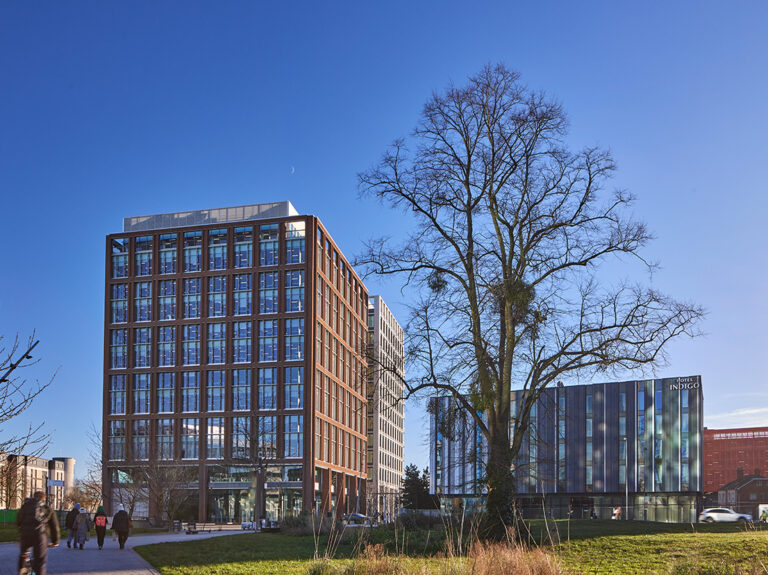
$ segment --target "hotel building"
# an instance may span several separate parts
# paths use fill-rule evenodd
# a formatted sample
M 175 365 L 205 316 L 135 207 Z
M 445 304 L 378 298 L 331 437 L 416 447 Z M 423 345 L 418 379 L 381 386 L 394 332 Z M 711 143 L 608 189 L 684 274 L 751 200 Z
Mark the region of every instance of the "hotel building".
M 369 298 L 368 311 L 368 341 L 369 359 L 368 382 L 368 455 L 367 459 L 368 479 L 368 514 L 377 514 L 382 521 L 393 520 L 399 508 L 401 481 L 403 476 L 404 438 L 404 332 L 380 295 Z
M 306 509 L 325 514 L 364 511 L 366 474 L 366 388 L 368 295 L 365 287 L 317 217 L 300 215 L 288 201 L 217 209 L 126 218 L 121 232 L 106 237 L 103 457 L 105 505 L 109 514 L 133 486 L 136 469 L 147 471 L 158 465 L 181 466 L 189 471 L 182 519 L 219 522 L 282 518 Z M 155 515 L 146 493 L 134 510 L 137 517 Z
M 678 522 L 695 521 L 702 490 L 702 389 L 700 376 L 546 388 L 531 410 L 531 422 L 514 463 L 518 507 L 528 516 L 587 517 L 593 513 L 601 518 L 610 518 L 615 507 L 624 506 L 624 516 L 633 519 Z M 433 492 L 439 494 L 447 505 L 466 505 L 482 499 L 484 466 L 488 451 L 485 439 L 467 415 L 456 409 L 450 397 L 433 399 L 430 437 Z M 521 390 L 512 393 L 512 414 L 517 413 Z

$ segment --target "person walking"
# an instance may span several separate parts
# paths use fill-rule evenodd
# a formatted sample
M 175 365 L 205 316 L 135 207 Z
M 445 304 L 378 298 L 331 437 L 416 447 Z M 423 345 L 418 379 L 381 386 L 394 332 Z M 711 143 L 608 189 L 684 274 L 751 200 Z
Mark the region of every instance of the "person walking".
M 74 523 L 75 519 L 79 513 L 80 507 L 81 507 L 79 503 L 76 503 L 74 507 L 67 513 L 65 521 L 65 525 L 68 531 L 67 547 L 71 549 L 71 543 L 74 537 Z
M 81 507 L 80 511 L 74 523 L 76 534 L 75 546 L 79 546 L 80 550 L 84 549 L 84 544 L 87 538 L 88 532 L 90 530 L 91 524 L 90 519 L 85 507 Z
M 46 494 L 42 491 L 36 491 L 31 498 L 26 499 L 19 511 L 17 517 L 17 525 L 19 529 L 20 541 L 20 554 L 18 564 L 19 573 L 25 572 L 29 549 L 33 549 L 33 558 L 31 562 L 31 567 L 37 575 L 47 575 L 47 548 L 58 546 L 59 542 L 59 527 L 57 517 L 46 504 Z
M 98 546 L 100 551 L 103 547 L 106 532 L 108 525 L 107 515 L 104 510 L 103 506 L 99 506 L 94 517 L 94 522 Z
M 128 537 L 130 527 L 132 526 L 131 521 L 122 504 L 119 504 L 117 513 L 115 513 L 112 523 L 112 528 L 117 534 L 120 549 L 124 549 L 125 543 Z

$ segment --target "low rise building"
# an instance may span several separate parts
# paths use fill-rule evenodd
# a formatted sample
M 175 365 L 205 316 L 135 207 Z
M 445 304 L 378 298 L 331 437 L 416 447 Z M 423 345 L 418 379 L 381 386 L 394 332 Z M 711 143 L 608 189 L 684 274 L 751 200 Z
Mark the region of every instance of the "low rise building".
M 758 468 L 754 470 L 754 474 L 746 475 L 739 468 L 736 479 L 721 487 L 718 491 L 718 506 L 732 509 L 738 513 L 750 514 L 754 520 L 759 520 L 761 509 L 768 508 L 768 477 L 763 476 Z
M 712 429 L 705 427 L 703 431 L 703 454 L 704 458 L 703 467 L 703 491 L 707 493 L 716 493 L 725 485 L 737 480 L 738 470 L 768 469 L 768 427 L 720 429 Z

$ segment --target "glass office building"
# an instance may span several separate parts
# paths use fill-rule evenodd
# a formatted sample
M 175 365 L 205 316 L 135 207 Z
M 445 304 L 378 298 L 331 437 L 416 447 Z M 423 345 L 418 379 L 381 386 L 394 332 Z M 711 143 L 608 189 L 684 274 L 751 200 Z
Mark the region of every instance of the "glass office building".
M 150 472 L 159 465 L 186 469 L 183 483 L 189 492 L 182 514 L 185 520 L 235 522 L 265 518 L 275 520 L 305 510 L 337 514 L 364 510 L 367 448 L 366 389 L 368 296 L 366 288 L 317 218 L 298 214 L 288 201 L 277 203 L 126 218 L 121 232 L 106 237 L 103 457 L 104 500 L 109 514 L 126 493 L 135 493 L 136 469 Z M 133 515 L 156 517 L 151 498 L 142 490 Z
M 586 385 L 558 386 L 546 389 L 531 410 L 530 423 L 513 466 L 519 508 L 526 516 L 589 517 L 611 518 L 614 508 L 622 506 L 625 518 L 677 522 L 695 521 L 702 490 L 702 389 L 700 376 Z M 487 452 L 484 439 L 467 415 L 457 411 L 450 397 L 434 398 L 431 413 L 431 466 L 434 492 L 442 496 L 447 505 L 465 505 L 483 496 L 484 463 Z M 523 390 L 512 393 L 512 414 L 517 413 Z

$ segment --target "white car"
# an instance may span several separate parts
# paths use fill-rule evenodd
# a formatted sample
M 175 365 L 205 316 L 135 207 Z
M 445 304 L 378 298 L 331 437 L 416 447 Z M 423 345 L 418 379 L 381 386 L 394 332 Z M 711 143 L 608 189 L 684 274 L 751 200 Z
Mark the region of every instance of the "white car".
M 740 514 L 728 508 L 710 508 L 708 509 L 704 509 L 699 516 L 699 521 L 708 523 L 719 522 L 733 522 L 752 523 L 752 516 L 749 514 Z

